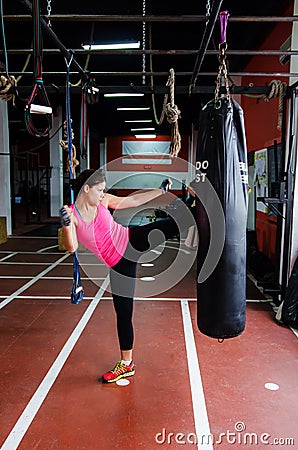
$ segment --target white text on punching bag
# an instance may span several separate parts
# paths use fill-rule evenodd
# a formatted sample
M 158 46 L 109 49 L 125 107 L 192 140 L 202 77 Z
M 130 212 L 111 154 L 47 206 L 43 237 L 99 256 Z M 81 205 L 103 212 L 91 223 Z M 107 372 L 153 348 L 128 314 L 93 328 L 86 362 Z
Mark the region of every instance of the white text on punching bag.
M 206 170 L 208 170 L 207 169 L 209 165 L 209 162 L 206 160 L 202 161 L 196 161 L 196 171 L 199 171 L 199 173 L 196 173 L 196 177 L 195 180 L 197 183 L 200 182 L 205 182 L 206 180 L 206 172 L 201 172 L 201 169 Z

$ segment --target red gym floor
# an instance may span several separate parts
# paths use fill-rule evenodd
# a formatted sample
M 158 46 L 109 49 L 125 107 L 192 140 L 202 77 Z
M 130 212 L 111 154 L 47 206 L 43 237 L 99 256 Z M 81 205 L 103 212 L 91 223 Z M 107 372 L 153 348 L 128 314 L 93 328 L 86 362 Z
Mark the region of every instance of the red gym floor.
M 0 444 L 2 450 L 48 450 L 53 449 L 66 450 L 159 449 L 239 449 L 298 448 L 298 386 L 298 332 L 275 323 L 273 310 L 268 301 L 248 277 L 247 284 L 247 320 L 245 332 L 240 336 L 220 343 L 201 334 L 196 326 L 196 303 L 195 264 L 177 284 L 159 293 L 153 282 L 139 280 L 154 294 L 150 297 L 136 294 L 134 320 L 136 337 L 134 354 L 136 373 L 127 386 L 103 385 L 96 380 L 104 372 L 112 367 L 119 357 L 115 326 L 115 319 L 104 266 L 95 266 L 82 254 L 84 269 L 81 273 L 85 294 L 84 300 L 78 305 L 71 305 L 69 295 L 72 285 L 72 257 L 58 248 L 57 238 L 14 236 L 0 246 L 0 331 L 1 376 L 0 381 Z M 153 277 L 159 265 L 172 257 L 177 242 L 168 242 L 161 257 L 156 254 L 153 267 L 140 267 L 139 276 Z M 138 292 L 143 293 L 142 285 Z

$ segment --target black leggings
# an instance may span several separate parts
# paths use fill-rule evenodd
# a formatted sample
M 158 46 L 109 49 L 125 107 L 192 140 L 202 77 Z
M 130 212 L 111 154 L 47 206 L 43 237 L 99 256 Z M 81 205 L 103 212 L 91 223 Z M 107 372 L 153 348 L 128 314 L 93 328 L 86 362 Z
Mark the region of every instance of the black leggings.
M 116 312 L 118 337 L 121 350 L 131 350 L 133 347 L 134 335 L 132 322 L 133 304 L 137 266 L 137 262 L 142 253 L 161 244 L 168 239 L 179 235 L 179 231 L 175 221 L 171 218 L 167 218 L 159 221 L 149 223 L 143 226 L 137 226 L 129 229 L 129 243 L 124 255 L 117 264 L 110 269 L 110 280 L 114 306 Z

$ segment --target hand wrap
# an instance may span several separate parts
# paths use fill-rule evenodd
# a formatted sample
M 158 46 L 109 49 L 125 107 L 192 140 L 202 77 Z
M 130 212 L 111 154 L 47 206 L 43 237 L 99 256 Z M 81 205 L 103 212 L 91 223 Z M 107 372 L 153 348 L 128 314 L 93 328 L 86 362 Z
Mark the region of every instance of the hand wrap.
M 60 212 L 60 220 L 62 225 L 65 226 L 70 226 L 71 222 L 70 216 L 69 215 L 64 207 L 62 207 L 59 212 Z

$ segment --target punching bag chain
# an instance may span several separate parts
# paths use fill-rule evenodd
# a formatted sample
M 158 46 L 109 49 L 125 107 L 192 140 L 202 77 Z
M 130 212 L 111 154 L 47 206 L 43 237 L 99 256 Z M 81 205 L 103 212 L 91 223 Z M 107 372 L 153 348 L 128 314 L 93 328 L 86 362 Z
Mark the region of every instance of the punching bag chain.
M 226 97 L 230 104 L 231 103 L 230 88 L 229 83 L 227 66 L 226 61 L 225 51 L 227 47 L 227 45 L 225 42 L 224 47 L 221 43 L 220 46 L 220 52 L 221 52 L 219 57 L 220 63 L 216 81 L 215 98 L 215 104 L 217 105 L 220 99 L 220 89 L 223 82 L 226 88 Z
M 220 18 L 221 38 L 219 46 L 220 53 L 218 58 L 219 60 L 219 68 L 216 81 L 215 98 L 215 106 L 219 106 L 220 92 L 221 85 L 225 85 L 226 89 L 226 98 L 231 105 L 230 89 L 228 75 L 228 71 L 226 61 L 226 48 L 227 50 L 226 33 L 229 15 L 228 11 L 222 11 L 220 14 Z
M 48 22 L 48 26 L 51 27 L 51 22 L 50 18 L 51 14 L 51 0 L 47 0 L 47 10 Z
M 146 78 L 144 74 L 145 74 L 146 70 L 146 56 L 144 52 L 142 55 L 142 74 L 143 72 L 142 79 L 142 84 L 145 85 L 146 83 Z M 146 48 L 146 23 L 144 20 L 142 23 L 142 49 L 145 50 Z M 142 5 L 142 16 L 145 17 L 146 13 L 146 0 L 143 0 Z

